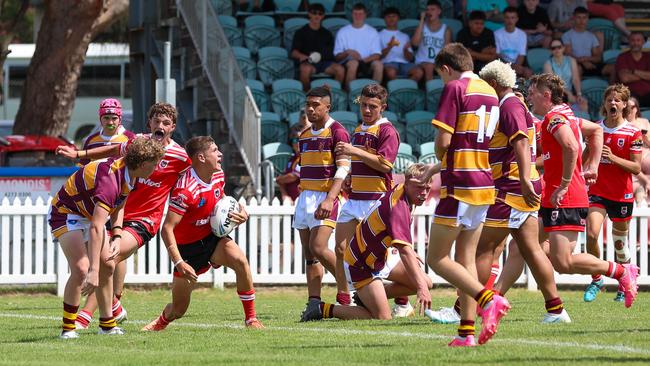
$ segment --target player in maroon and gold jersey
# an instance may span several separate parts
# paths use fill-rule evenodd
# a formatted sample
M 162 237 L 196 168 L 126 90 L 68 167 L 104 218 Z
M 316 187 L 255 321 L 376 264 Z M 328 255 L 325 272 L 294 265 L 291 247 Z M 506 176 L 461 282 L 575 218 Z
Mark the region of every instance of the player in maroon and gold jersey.
M 536 114 L 545 115 L 542 127 L 542 146 L 544 157 L 544 187 L 540 213 L 544 226 L 544 231 L 549 234 L 550 248 L 550 258 L 555 270 L 561 273 L 600 274 L 616 279 L 624 289 L 626 308 L 631 306 L 637 294 L 637 285 L 638 267 L 630 264 L 621 264 L 605 261 L 587 253 L 573 254 L 579 232 L 584 231 L 589 203 L 587 195 L 587 184 L 595 183 L 602 147 L 602 130 L 598 125 L 591 122 L 577 119 L 562 101 L 564 82 L 556 75 L 547 73 L 533 76 L 529 90 L 529 98 Z M 583 174 L 580 150 L 580 130 L 586 131 L 588 153 L 585 163 L 586 168 Z
M 146 178 L 151 175 L 164 153 L 162 147 L 156 142 L 147 139 L 139 138 L 128 148 L 124 158 L 90 162 L 72 175 L 52 200 L 48 220 L 54 238 L 61 246 L 71 269 L 71 274 L 66 285 L 64 296 L 63 330 L 60 337 L 64 339 L 77 338 L 75 323 L 81 295 L 87 295 L 96 291 L 101 315 L 100 322 L 100 334 L 124 334 L 116 325 L 111 306 L 114 263 L 113 259 L 119 252 L 122 231 L 120 227 L 123 217 L 124 203 L 137 178 Z M 109 215 L 114 226 L 110 242 L 105 227 Z
M 620 83 L 609 87 L 605 91 L 601 113 L 607 117 L 599 122 L 604 132 L 603 154 L 598 169 L 598 178 L 595 183 L 589 187 L 589 209 L 587 221 L 587 251 L 597 257 L 601 256 L 598 239 L 605 217 L 609 216 L 612 221 L 612 239 L 616 253 L 615 259 L 617 263 L 630 263 L 630 252 L 627 241 L 629 225 L 632 215 L 634 196 L 632 181 L 632 175 L 641 172 L 641 163 L 643 142 L 641 131 L 623 118 L 627 113 L 627 104 L 630 97 L 630 92 L 628 88 Z M 595 300 L 597 294 L 604 284 L 601 274 L 595 274 L 584 293 L 584 301 L 590 302 Z M 619 287 L 615 300 L 624 301 L 625 297 L 624 290 Z
M 133 132 L 126 130 L 122 124 L 122 105 L 117 99 L 109 98 L 104 100 L 100 103 L 98 112 L 100 120 L 101 130 L 91 134 L 84 140 L 83 149 L 87 150 L 99 147 L 110 145 L 120 144 L 136 137 Z M 83 166 L 92 160 L 85 158 L 79 161 Z

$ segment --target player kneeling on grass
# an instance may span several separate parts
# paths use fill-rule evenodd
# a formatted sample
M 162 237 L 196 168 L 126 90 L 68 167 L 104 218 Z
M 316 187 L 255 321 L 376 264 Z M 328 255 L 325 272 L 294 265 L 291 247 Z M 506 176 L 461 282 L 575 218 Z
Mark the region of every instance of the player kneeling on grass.
M 319 320 L 323 318 L 337 318 L 346 320 L 357 319 L 391 319 L 391 309 L 388 303 L 388 298 L 407 296 L 417 293 L 417 302 L 420 306 L 420 315 L 431 306 L 431 297 L 429 291 L 432 287 L 431 279 L 426 275 L 420 266 L 420 262 L 412 247 L 411 226 L 413 207 L 422 205 L 430 188 L 430 180 L 422 183 L 418 180 L 425 170 L 425 164 L 413 164 L 405 172 L 405 182 L 391 189 L 375 203 L 374 207 L 362 222 L 357 225 L 354 236 L 350 241 L 344 256 L 344 268 L 349 287 L 356 290 L 358 306 L 339 306 L 322 302 L 310 302 L 301 317 L 301 321 Z M 393 282 L 384 285 L 384 278 Z
M 112 310 L 114 258 L 119 254 L 124 203 L 137 178 L 146 178 L 150 176 L 164 154 L 163 146 L 155 141 L 137 137 L 129 147 L 124 158 L 103 160 L 90 162 L 72 175 L 52 200 L 48 220 L 54 239 L 59 243 L 71 269 L 71 274 L 67 281 L 64 293 L 62 330 L 60 338 L 65 339 L 78 338 L 75 323 L 82 294 L 88 295 L 96 291 L 100 313 L 99 334 L 119 335 L 124 333 L 117 326 Z M 113 227 L 110 242 L 105 228 L 109 215 Z
M 189 307 L 191 294 L 195 286 L 199 274 L 206 272 L 211 267 L 227 266 L 236 272 L 237 291 L 244 307 L 246 326 L 250 328 L 263 328 L 262 324 L 257 320 L 254 305 L 255 293 L 248 261 L 236 242 L 227 236 L 219 238 L 212 232 L 210 217 L 218 201 L 223 197 L 224 175 L 220 165 L 222 154 L 210 136 L 198 136 L 189 140 L 185 148 L 192 161 L 192 167 L 181 176 L 171 194 L 169 210 L 162 228 L 162 236 L 170 257 L 174 264 L 174 277 L 172 285 L 172 303 L 167 304 L 160 316 L 142 329 L 146 331 L 159 331 L 165 329 L 170 322 L 183 316 Z M 231 212 L 229 216 L 235 227 L 248 219 L 248 215 L 242 207 L 240 212 Z

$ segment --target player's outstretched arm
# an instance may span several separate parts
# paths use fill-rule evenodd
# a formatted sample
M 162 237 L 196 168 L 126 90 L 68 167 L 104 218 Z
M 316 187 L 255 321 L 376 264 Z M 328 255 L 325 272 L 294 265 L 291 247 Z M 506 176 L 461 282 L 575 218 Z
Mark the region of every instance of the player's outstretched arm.
M 197 281 L 198 277 L 192 267 L 184 261 L 178 249 L 174 233 L 174 229 L 180 222 L 183 216 L 170 210 L 168 212 L 161 230 L 162 237 L 168 251 L 169 258 L 170 258 L 176 269 L 184 278 L 193 283 Z
M 419 312 L 422 317 L 425 310 L 431 308 L 431 296 L 429 291 L 430 287 L 429 282 L 425 277 L 424 273 L 420 267 L 417 255 L 410 245 L 406 245 L 396 244 L 401 259 L 407 272 L 416 283 L 417 289 L 417 303 L 419 306 Z
M 103 146 L 92 149 L 86 150 L 78 150 L 73 147 L 63 145 L 56 147 L 55 154 L 63 156 L 69 159 L 74 159 L 85 158 L 93 160 L 106 158 L 109 157 L 120 157 L 120 144 L 115 145 L 111 145 Z

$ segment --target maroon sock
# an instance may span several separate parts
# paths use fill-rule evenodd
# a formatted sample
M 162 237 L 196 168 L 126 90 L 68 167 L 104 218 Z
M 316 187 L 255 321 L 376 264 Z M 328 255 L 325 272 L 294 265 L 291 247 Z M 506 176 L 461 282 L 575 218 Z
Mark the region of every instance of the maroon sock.
M 563 310 L 564 309 L 562 300 L 558 297 L 556 297 L 545 302 L 545 307 L 547 312 L 550 313 L 557 314 L 561 314 Z
M 394 300 L 395 304 L 400 305 L 407 305 L 409 302 L 409 298 L 407 297 L 396 297 Z

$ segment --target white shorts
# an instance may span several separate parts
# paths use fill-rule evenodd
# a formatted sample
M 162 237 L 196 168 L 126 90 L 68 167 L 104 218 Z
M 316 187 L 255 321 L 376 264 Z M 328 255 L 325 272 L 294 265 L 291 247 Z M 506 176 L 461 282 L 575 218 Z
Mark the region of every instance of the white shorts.
M 312 229 L 319 226 L 327 226 L 335 228 L 340 208 L 340 200 L 336 199 L 334 202 L 333 208 L 329 218 L 320 221 L 313 216 L 320 203 L 327 197 L 328 192 L 306 190 L 301 192 L 296 202 L 294 217 L 293 228 L 298 229 Z
M 53 215 L 50 207 L 50 212 L 48 212 L 48 221 L 50 225 L 53 236 L 53 240 L 57 241 L 60 236 L 68 232 L 80 230 L 82 231 L 84 241 L 89 241 L 89 237 L 90 221 L 82 216 L 71 214 L 61 214 L 56 211 Z
M 378 200 L 356 200 L 350 199 L 342 206 L 340 214 L 337 222 L 346 223 L 355 220 L 360 222 L 371 212 Z
M 529 216 L 537 219 L 538 215 L 538 211 L 521 211 L 506 204 L 505 202 L 498 201 L 488 209 L 485 224 L 486 227 L 515 229 L 519 229 Z
M 448 226 L 457 227 L 462 226 L 462 230 L 475 230 L 481 223 L 485 222 L 489 205 L 471 205 L 451 197 L 447 197 L 440 200 L 440 201 L 436 207 L 434 215 L 434 223 Z
M 344 268 L 347 282 L 350 290 L 358 290 L 367 285 L 375 279 L 381 279 L 383 280 L 388 278 L 392 270 L 398 265 L 401 260 L 398 250 L 395 248 L 388 248 L 386 262 L 383 268 L 379 271 L 373 272 L 356 267 L 352 267 L 346 262 L 344 262 Z

